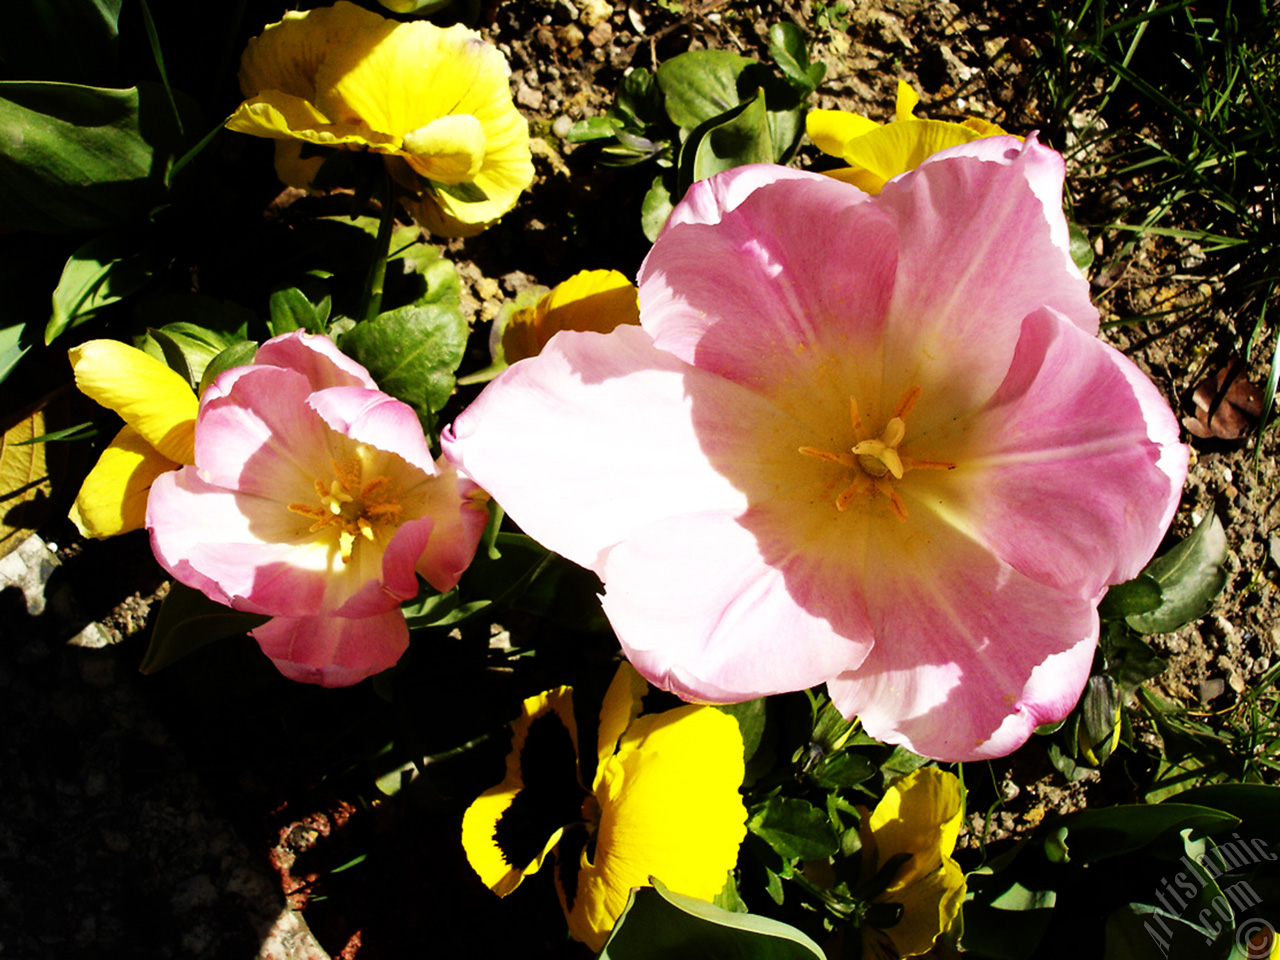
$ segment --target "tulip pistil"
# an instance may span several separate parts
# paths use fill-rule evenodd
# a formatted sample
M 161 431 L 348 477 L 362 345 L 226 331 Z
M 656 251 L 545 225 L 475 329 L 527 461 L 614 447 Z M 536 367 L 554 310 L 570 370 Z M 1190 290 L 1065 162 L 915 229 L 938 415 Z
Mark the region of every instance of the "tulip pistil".
M 854 472 L 853 481 L 836 496 L 835 505 L 839 511 L 844 512 L 858 495 L 883 496 L 888 502 L 889 509 L 899 521 L 908 519 L 905 503 L 895 485 L 911 469 L 954 469 L 955 463 L 919 460 L 907 454 L 900 446 L 906 436 L 906 419 L 921 395 L 921 388 L 913 385 L 901 398 L 879 436 L 873 437 L 863 421 L 855 398 L 850 396 L 850 411 L 855 443 L 847 453 L 806 446 L 799 448 L 800 454 L 845 466 Z
M 289 511 L 314 520 L 308 530 L 308 534 L 331 528 L 338 533 L 338 553 L 344 564 L 350 563 L 357 543 L 362 539 L 371 543 L 376 542 L 378 534 L 377 525 L 398 526 L 402 519 L 403 509 L 386 476 L 380 475 L 364 480 L 365 466 L 360 456 L 354 456 L 341 461 L 330 460 L 333 477 L 327 485 L 321 478 L 314 481 L 318 504 L 289 503 Z

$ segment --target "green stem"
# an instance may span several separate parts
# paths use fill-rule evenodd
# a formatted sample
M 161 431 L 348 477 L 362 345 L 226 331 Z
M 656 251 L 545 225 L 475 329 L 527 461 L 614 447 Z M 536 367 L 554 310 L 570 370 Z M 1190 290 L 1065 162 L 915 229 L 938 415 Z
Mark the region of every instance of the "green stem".
M 375 319 L 380 313 L 387 262 L 394 225 L 395 215 L 394 186 L 389 175 L 384 173 L 380 199 L 381 205 L 381 217 L 375 245 L 375 256 L 371 264 L 364 291 L 360 320 L 365 321 Z

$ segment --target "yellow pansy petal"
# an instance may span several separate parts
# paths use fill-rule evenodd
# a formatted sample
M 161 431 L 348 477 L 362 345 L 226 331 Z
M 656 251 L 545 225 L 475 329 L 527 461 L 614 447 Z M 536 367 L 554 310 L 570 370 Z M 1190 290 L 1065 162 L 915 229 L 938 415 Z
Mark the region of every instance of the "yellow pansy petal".
M 555 333 L 565 330 L 590 331 L 606 333 L 623 324 L 636 324 L 640 322 L 636 288 L 623 274 L 613 270 L 592 270 L 575 274 L 542 297 L 535 306 L 514 311 L 502 335 L 504 357 L 508 363 L 539 354 Z
M 618 750 L 619 740 L 641 712 L 643 698 L 648 691 L 648 684 L 630 664 L 624 661 L 620 664 L 602 702 L 597 738 L 598 750 L 598 766 L 592 789 L 597 788 L 600 784 L 605 766 Z
M 180 464 L 194 464 L 194 433 L 198 402 L 193 390 L 180 375 L 160 361 L 139 350 L 115 340 L 93 340 L 71 349 L 69 355 L 78 388 L 92 399 L 116 412 L 162 455 Z
M 323 156 L 302 157 L 303 144 L 301 140 L 277 139 L 275 143 L 274 167 L 278 178 L 288 186 L 309 190 L 325 160 Z
M 806 115 L 806 132 L 810 140 L 823 152 L 838 157 L 842 157 L 845 144 L 852 139 L 863 135 L 881 125 L 865 117 L 844 111 L 814 109 Z
M 418 171 L 435 182 L 449 185 L 473 181 L 480 172 L 486 148 L 485 133 L 479 120 L 467 114 L 451 114 L 432 121 L 425 126 L 406 134 L 403 139 L 403 149 L 413 156 L 411 162 Z
M 691 706 L 637 718 L 621 739 L 618 753 L 608 759 L 595 795 L 602 813 L 592 862 L 584 851 L 569 914 L 570 932 L 593 950 L 599 951 L 626 903 L 631 887 L 647 885 L 652 874 L 674 891 L 709 901 L 723 888 L 745 835 L 746 812 L 738 791 L 743 777 L 742 740 L 736 720 L 712 707 Z
M 935 767 L 922 768 L 893 783 L 863 825 L 874 841 L 866 850 L 874 862 L 864 864 L 868 869 L 902 852 L 912 856 L 878 899 L 903 905 L 902 919 L 884 931 L 902 957 L 927 953 L 937 936 L 954 922 L 964 897 L 964 874 L 950 855 L 954 851 L 963 814 L 963 799 L 958 778 Z
M 147 498 L 152 483 L 161 474 L 179 468 L 180 464 L 161 455 L 131 427 L 126 425 L 103 452 L 98 461 L 85 480 L 70 512 L 70 517 L 84 537 L 101 539 L 142 528 L 145 524 Z
M 980 137 L 985 137 L 1001 135 L 1007 135 L 1007 131 L 995 124 L 979 118 L 966 118 L 962 123 L 962 125 L 977 132 Z M 1019 140 L 1025 139 L 1018 136 Z
M 282 21 L 267 27 L 260 36 L 250 40 L 242 57 L 239 78 L 242 91 L 246 97 L 253 97 L 266 90 L 277 90 L 301 98 L 314 101 L 316 76 L 322 63 L 335 49 L 350 48 L 370 32 L 389 22 L 382 17 L 348 2 L 339 2 L 332 7 L 287 12 Z
M 885 184 L 885 179 L 870 171 L 860 168 L 847 167 L 834 170 L 822 171 L 823 175 L 851 184 L 870 194 L 878 194 Z
M 979 139 L 982 134 L 961 124 L 942 121 L 910 119 L 885 125 L 846 143 L 843 156 L 851 166 L 863 169 L 885 181 L 916 167 L 931 155 L 941 150 Z
M 482 794 L 465 812 L 462 827 L 462 842 L 469 862 L 484 884 L 503 897 L 519 886 L 524 876 L 535 873 L 560 838 L 565 825 L 581 818 L 581 803 L 586 794 L 578 779 L 577 734 L 570 687 L 560 687 L 524 700 L 521 717 L 512 725 L 513 737 L 503 782 Z M 522 775 L 525 770 L 535 771 L 538 781 L 532 788 Z
M 898 121 L 913 119 L 914 108 L 919 104 L 919 97 L 916 91 L 905 81 L 899 80 L 897 86 L 895 115 Z
M 400 144 L 396 138 L 369 130 L 354 124 L 331 123 L 308 101 L 274 90 L 267 90 L 263 95 L 244 102 L 226 123 L 227 128 L 237 132 L 269 138 L 291 138 L 325 146 L 340 146 L 348 144 L 388 150 L 398 149 Z

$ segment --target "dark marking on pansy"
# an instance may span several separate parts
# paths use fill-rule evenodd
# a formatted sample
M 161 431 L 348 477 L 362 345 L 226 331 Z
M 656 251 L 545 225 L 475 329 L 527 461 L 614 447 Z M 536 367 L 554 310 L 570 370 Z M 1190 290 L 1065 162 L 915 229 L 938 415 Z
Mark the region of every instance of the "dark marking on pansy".
M 581 864 L 581 853 L 588 841 L 588 832 L 585 826 L 578 824 L 566 830 L 557 846 L 556 853 L 556 879 L 564 897 L 566 911 L 572 911 L 576 897 L 578 880 Z
M 581 805 L 585 794 L 577 779 L 577 758 L 569 731 L 556 713 L 548 712 L 534 719 L 529 725 L 520 757 L 522 788 L 495 824 L 494 838 L 505 862 L 521 870 L 541 852 L 547 841 L 556 830 L 581 818 Z

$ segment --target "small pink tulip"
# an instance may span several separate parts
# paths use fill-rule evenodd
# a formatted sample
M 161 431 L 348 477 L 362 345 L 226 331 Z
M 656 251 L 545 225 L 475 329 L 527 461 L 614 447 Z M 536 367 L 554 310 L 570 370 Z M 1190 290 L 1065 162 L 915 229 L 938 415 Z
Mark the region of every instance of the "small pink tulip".
M 640 272 L 641 327 L 620 327 L 609 334 L 559 333 L 539 356 L 511 366 L 457 421 L 445 453 L 494 496 L 529 535 L 601 576 L 604 607 L 632 664 L 653 683 L 695 701 L 737 701 L 825 683 L 835 704 L 873 736 L 943 760 L 977 759 L 1011 752 L 1040 724 L 1065 717 L 1083 689 L 1098 634 L 1097 604 L 1109 585 L 1132 578 L 1154 553 L 1177 505 L 1188 459 L 1173 415 L 1153 384 L 1127 359 L 1095 337 L 1098 322 L 1085 279 L 1072 263 L 1061 205 L 1063 159 L 1031 138 L 991 137 L 944 151 L 870 195 L 833 179 L 773 166 L 746 166 L 696 184 L 675 211 Z
M 252 364 L 227 370 L 204 392 L 196 424 L 195 464 L 158 477 L 148 499 L 147 523 L 157 559 L 176 579 L 235 609 L 274 617 L 251 633 L 283 674 L 291 678 L 333 687 L 349 685 L 395 664 L 408 645 L 408 629 L 399 605 L 419 592 L 418 574 L 439 591 L 451 589 L 471 560 L 487 518 L 483 494 L 445 461 L 434 462 L 413 409 L 379 391 L 365 369 L 345 356 L 326 338 L 295 331 L 264 343 Z

